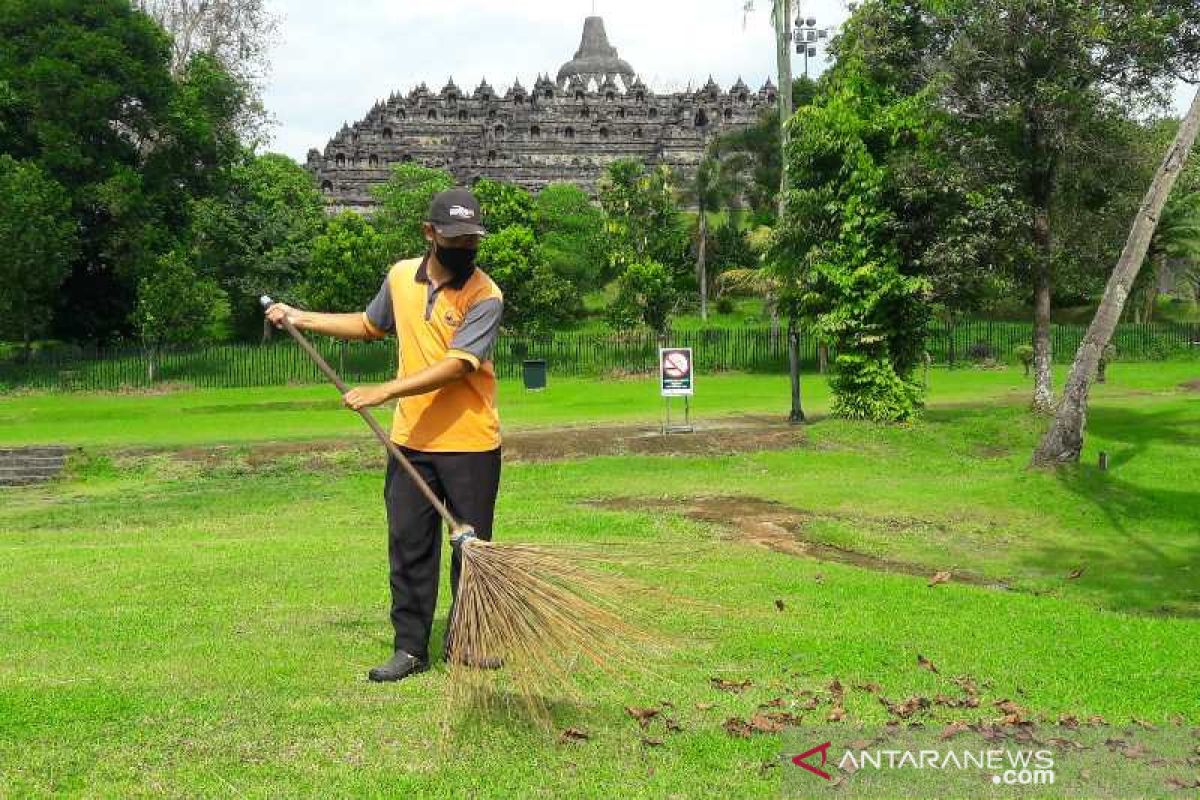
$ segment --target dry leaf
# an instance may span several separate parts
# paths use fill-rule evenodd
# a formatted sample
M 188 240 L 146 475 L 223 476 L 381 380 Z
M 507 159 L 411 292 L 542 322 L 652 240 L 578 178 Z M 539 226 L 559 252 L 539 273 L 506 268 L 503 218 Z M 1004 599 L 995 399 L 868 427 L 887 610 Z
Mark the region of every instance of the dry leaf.
M 833 708 L 827 718 L 826 722 L 840 722 L 844 720 L 845 714 L 845 709 L 840 705 Z
M 768 712 L 762 715 L 762 716 L 786 726 L 795 726 L 800 724 L 800 718 L 789 712 Z
M 628 714 L 638 720 L 641 727 L 645 728 L 651 719 L 659 714 L 659 710 L 655 708 L 646 708 L 626 707 L 625 709 Z
M 824 577 L 822 573 L 816 573 L 814 576 L 814 581 L 819 584 L 823 583 Z
M 747 738 L 751 735 L 752 730 L 748 724 L 742 719 L 735 717 L 730 717 L 724 722 L 722 726 L 728 735 L 743 738 Z
M 961 688 L 964 693 L 970 696 L 975 696 L 979 694 L 979 689 L 974 680 L 967 676 L 959 676 L 952 679 L 953 682 Z
M 1191 779 L 1172 777 L 1166 779 L 1165 783 L 1167 787 L 1173 790 L 1192 789 L 1200 788 L 1200 779 Z
M 643 737 L 642 736 L 641 743 L 646 746 L 660 746 L 664 743 L 662 739 Z
M 936 674 L 940 673 L 939 671 L 933 662 L 921 654 L 917 654 L 917 662 L 920 667 L 928 670 Z
M 784 725 L 766 715 L 760 714 L 754 714 L 749 721 L 749 726 L 753 731 L 765 733 L 776 733 L 784 729 Z
M 880 696 L 879 700 L 888 710 L 892 714 L 903 719 L 907 719 L 912 716 L 920 710 L 926 708 L 930 705 L 930 701 L 926 698 L 922 697 L 912 696 L 900 702 L 896 703 L 890 702 L 887 698 Z
M 783 611 L 785 608 L 784 600 L 780 599 L 775 599 L 774 604 L 778 611 Z
M 1158 727 L 1147 721 L 1136 718 L 1132 718 L 1132 722 L 1146 730 L 1157 731 Z
M 1121 754 L 1128 759 L 1137 759 L 1142 757 L 1149 752 L 1142 743 L 1136 743 L 1121 749 Z
M 701 711 L 705 711 L 709 710 L 713 708 L 715 704 L 706 702 L 695 702 L 695 708 Z
M 682 728 L 678 721 L 672 718 L 664 717 L 664 723 L 667 730 L 671 732 L 677 732 L 682 730 Z
M 571 727 L 561 732 L 558 741 L 561 743 L 584 741 L 589 739 L 589 734 L 581 728 Z
M 951 578 L 951 573 L 948 571 L 939 571 L 930 580 L 928 584 L 929 587 L 933 587 L 940 584 L 948 582 Z
M 1077 729 L 1079 726 L 1079 722 L 1078 718 L 1072 715 L 1061 715 L 1058 721 L 1059 726 L 1071 729 Z
M 776 697 L 766 702 L 759 704 L 758 708 L 776 708 L 784 706 L 785 702 L 782 697 Z
M 748 679 L 740 681 L 733 681 L 720 678 L 714 677 L 710 679 L 711 686 L 717 689 L 734 693 L 740 693 L 752 685 L 752 681 Z
M 878 684 L 873 682 L 863 684 L 859 684 L 854 688 L 873 694 L 877 694 L 882 691 L 882 687 Z
M 969 729 L 966 723 L 959 721 L 951 724 L 944 728 L 939 737 L 942 740 L 947 740 Z
M 1080 567 L 1073 570 L 1068 574 L 1067 579 L 1069 580 L 1073 580 L 1077 579 L 1082 576 L 1085 570 L 1085 567 Z
M 1089 725 L 1096 727 L 1103 726 L 1107 726 L 1108 724 L 1107 720 L 1102 715 L 1092 715 L 1088 720 Z

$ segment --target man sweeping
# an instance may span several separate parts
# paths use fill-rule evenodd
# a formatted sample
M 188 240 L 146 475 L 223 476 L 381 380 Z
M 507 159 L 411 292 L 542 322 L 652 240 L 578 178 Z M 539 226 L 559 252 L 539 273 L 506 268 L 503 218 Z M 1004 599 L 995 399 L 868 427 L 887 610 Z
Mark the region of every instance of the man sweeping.
M 345 339 L 374 339 L 395 334 L 399 348 L 399 377 L 385 384 L 355 388 L 344 394 L 344 404 L 355 411 L 397 399 L 391 437 L 437 495 L 481 539 L 490 540 L 501 466 L 501 445 L 494 369 L 490 359 L 500 324 L 503 301 L 499 287 L 474 263 L 481 235 L 485 235 L 478 200 L 466 189 L 451 189 L 434 196 L 422 229 L 429 246 L 423 257 L 400 261 L 390 268 L 377 295 L 362 313 L 314 313 L 277 303 L 267 310 L 267 318 L 280 327 L 285 316 L 298 328 Z M 430 636 L 439 587 L 442 534 L 439 515 L 394 458 L 388 458 L 384 491 L 387 512 L 394 656 L 367 674 L 371 681 L 395 681 L 428 669 Z M 499 667 L 497 659 L 457 652 L 448 633 L 443 648 L 447 660 L 483 668 Z M 452 617 L 462 563 L 457 547 L 451 557 Z

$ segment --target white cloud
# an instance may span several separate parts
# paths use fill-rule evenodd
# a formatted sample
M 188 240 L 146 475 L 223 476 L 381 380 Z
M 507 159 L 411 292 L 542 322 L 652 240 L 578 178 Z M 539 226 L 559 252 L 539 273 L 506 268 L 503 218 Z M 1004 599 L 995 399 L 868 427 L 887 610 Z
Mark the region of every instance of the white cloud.
M 591 0 L 517 0 L 484 4 L 462 0 L 398 0 L 276 0 L 275 6 L 282 14 L 281 41 L 272 54 L 272 73 L 265 96 L 267 108 L 279 122 L 271 148 L 302 161 L 309 147 L 321 149 L 343 123 L 362 119 L 375 101 L 395 91 L 405 93 L 423 80 L 436 92 L 451 75 L 461 88 L 472 90 L 484 76 L 495 89 L 503 90 L 518 77 L 527 88 L 541 71 L 553 75 L 578 49 L 584 18 L 592 13 Z M 710 75 L 725 88 L 740 76 L 754 89 L 775 73 L 775 53 L 769 12 L 770 0 L 758 0 L 743 24 L 742 0 L 668 0 L 596 0 L 596 13 L 604 18 L 608 38 L 621 56 L 655 89 L 683 89 L 687 84 L 702 85 Z M 805 13 L 815 15 L 822 25 L 838 23 L 848 15 L 842 0 L 821 0 L 804 4 Z M 796 70 L 802 69 L 803 59 L 796 58 Z

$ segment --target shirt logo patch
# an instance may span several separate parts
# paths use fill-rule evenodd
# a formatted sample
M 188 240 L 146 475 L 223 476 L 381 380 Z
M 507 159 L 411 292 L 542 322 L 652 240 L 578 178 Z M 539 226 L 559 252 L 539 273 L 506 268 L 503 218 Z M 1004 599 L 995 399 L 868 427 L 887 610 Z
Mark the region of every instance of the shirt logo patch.
M 443 319 L 446 324 L 451 327 L 457 327 L 462 323 L 462 318 L 458 316 L 452 311 L 446 311 L 443 316 Z

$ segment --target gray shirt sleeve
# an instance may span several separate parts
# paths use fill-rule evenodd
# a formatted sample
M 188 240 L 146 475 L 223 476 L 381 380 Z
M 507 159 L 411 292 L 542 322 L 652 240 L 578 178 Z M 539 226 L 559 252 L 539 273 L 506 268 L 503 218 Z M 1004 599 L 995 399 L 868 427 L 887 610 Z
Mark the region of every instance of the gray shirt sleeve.
M 476 304 L 469 309 L 453 338 L 450 347 L 473 355 L 481 361 L 489 360 L 497 338 L 502 315 L 503 303 L 499 298 L 488 298 Z
M 388 333 L 395 333 L 395 323 L 394 310 L 388 280 L 385 275 L 381 288 L 366 308 L 366 315 L 372 325 Z

